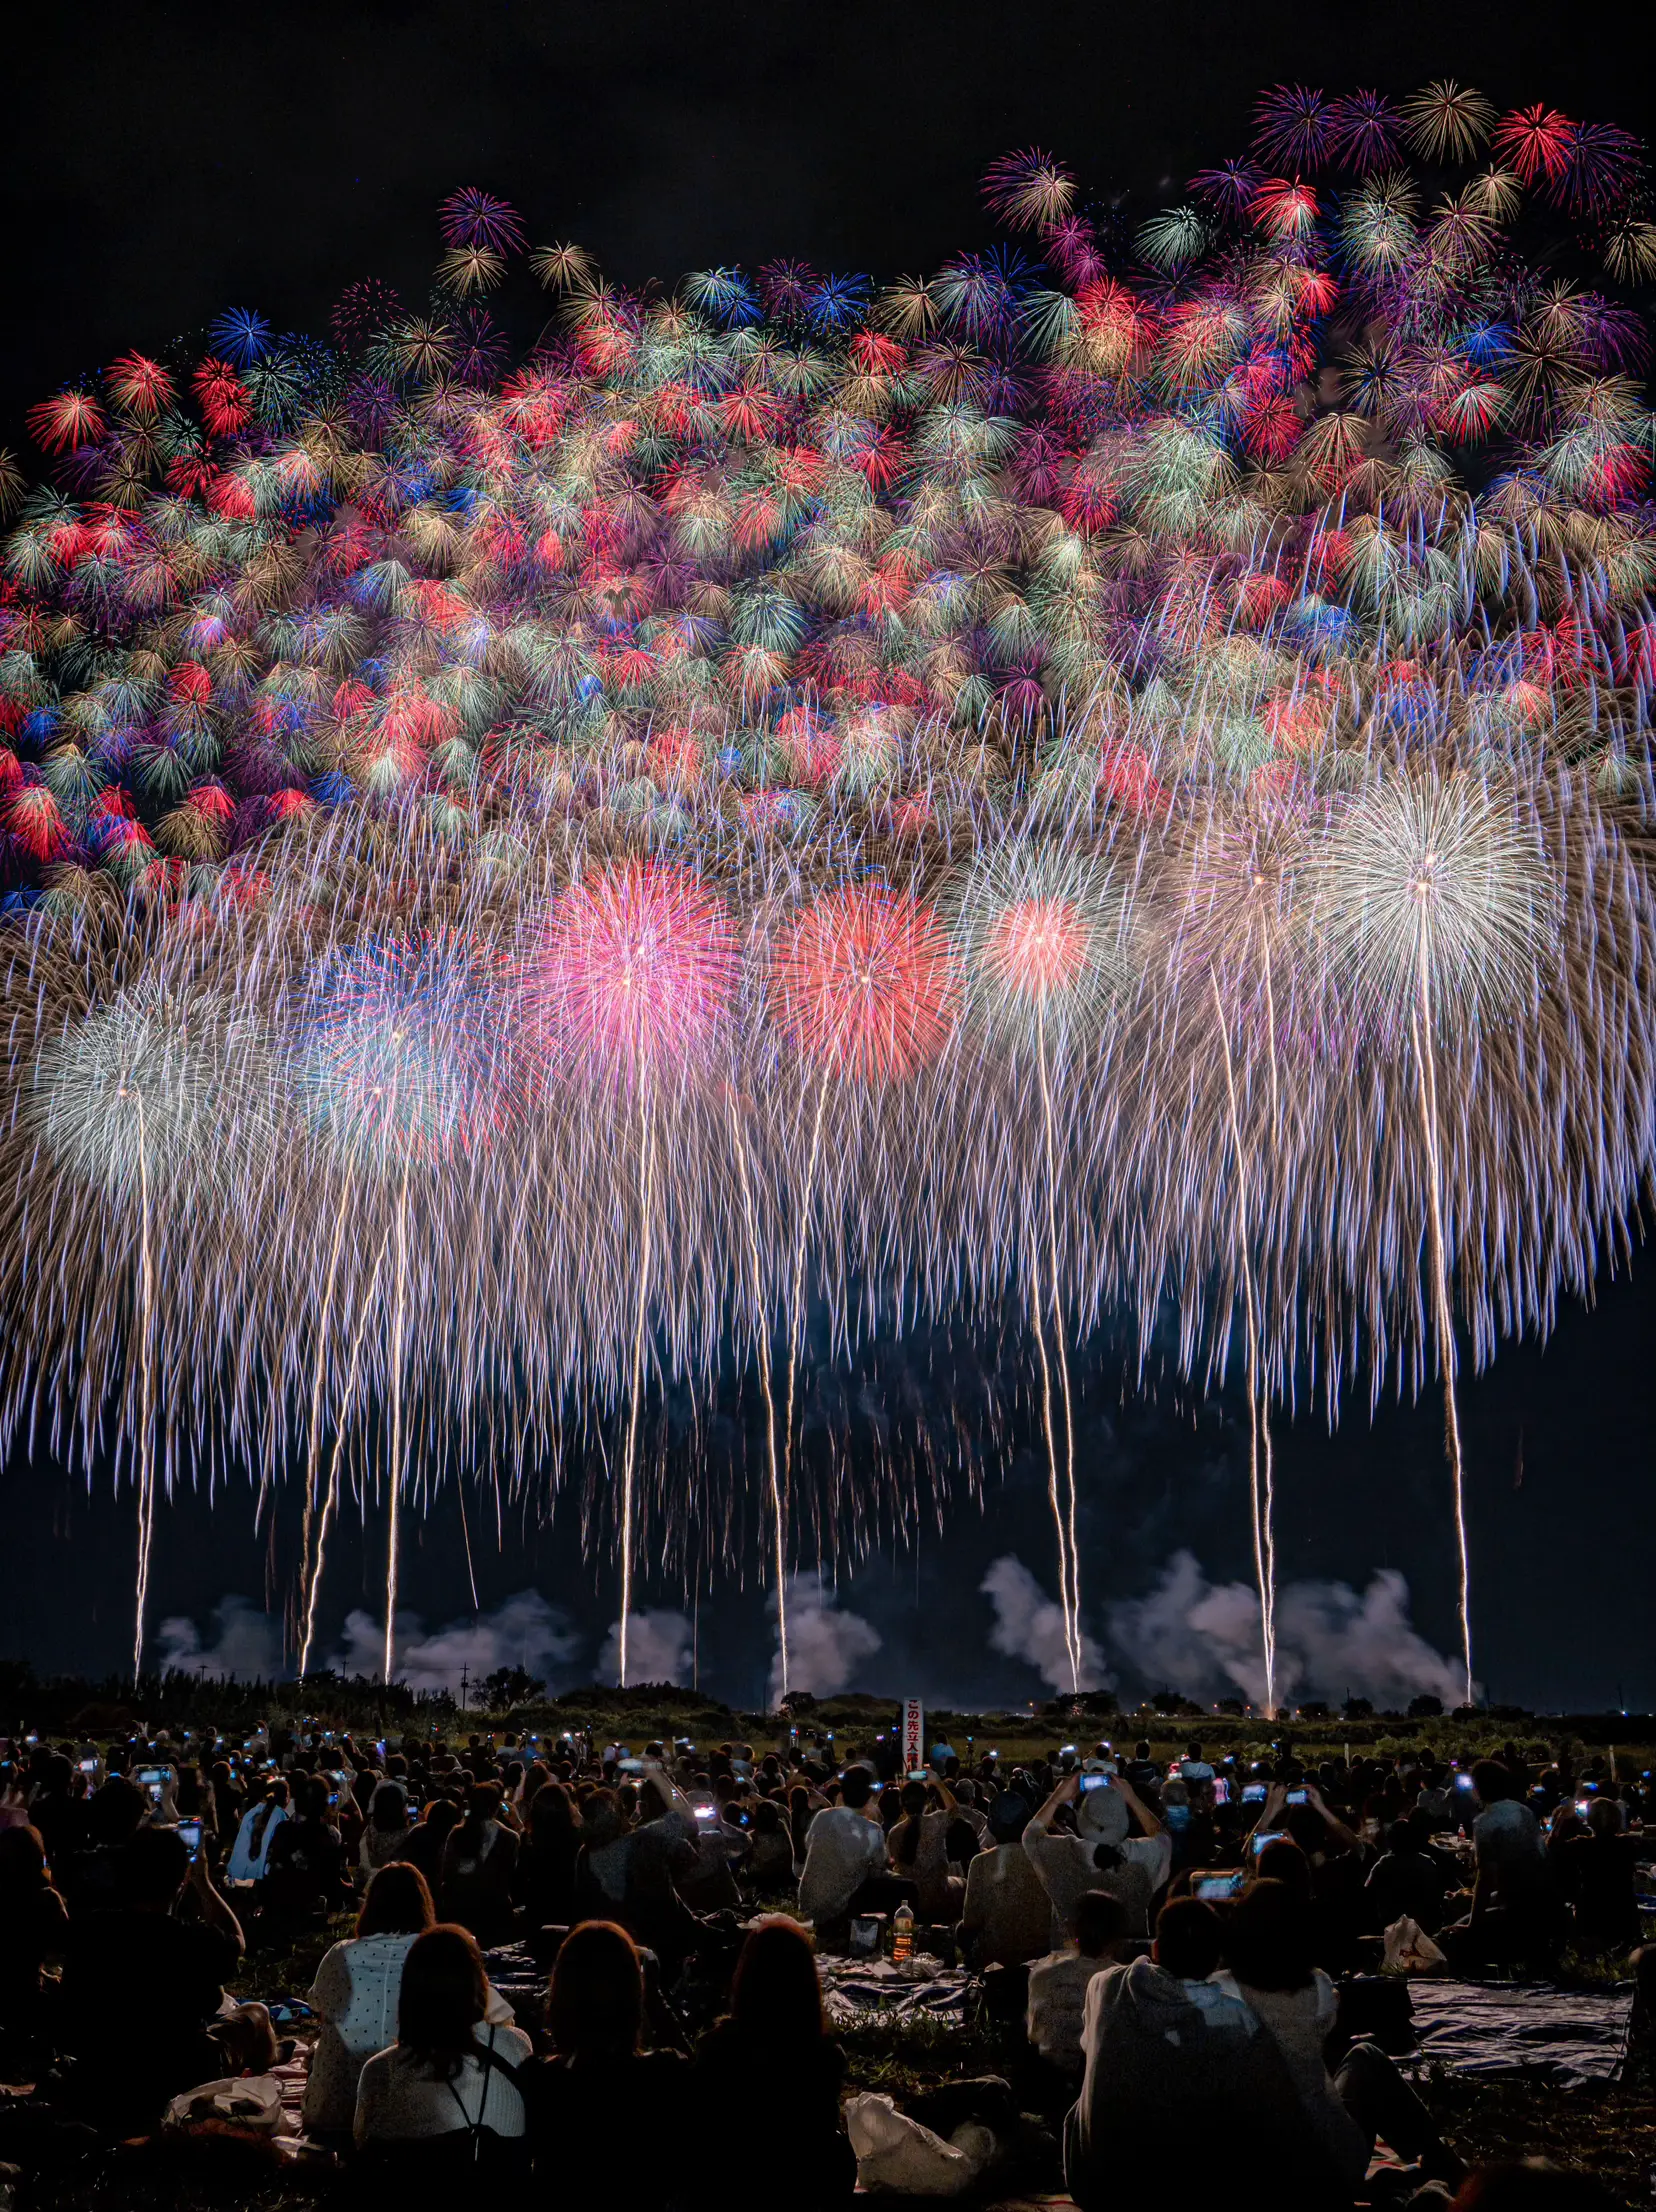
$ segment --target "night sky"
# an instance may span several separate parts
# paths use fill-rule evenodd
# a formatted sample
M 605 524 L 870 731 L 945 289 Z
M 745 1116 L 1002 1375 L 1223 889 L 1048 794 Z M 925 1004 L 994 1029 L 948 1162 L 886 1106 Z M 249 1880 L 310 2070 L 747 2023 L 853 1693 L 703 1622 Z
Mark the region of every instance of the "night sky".
M 1192 170 L 1243 149 L 1254 92 L 1279 78 L 1401 92 L 1435 74 L 1467 76 L 1503 105 L 1538 98 L 1651 135 L 1651 11 L 1428 4 L 1330 10 L 1168 4 L 866 5 L 539 6 L 115 7 L 94 0 L 11 27 L 1 167 L 9 310 L 0 358 L 0 443 L 23 448 L 22 411 L 61 382 L 131 346 L 154 351 L 227 305 L 257 306 L 279 328 L 320 329 L 344 285 L 373 274 L 419 300 L 436 250 L 435 203 L 458 183 L 480 184 L 522 208 L 533 240 L 574 237 L 629 286 L 718 262 L 761 263 L 780 254 L 883 276 L 926 269 L 986 235 L 976 180 L 993 155 L 1034 140 L 1069 160 L 1093 199 L 1172 197 Z M 1656 1267 L 1644 1256 L 1586 1312 L 1567 1309 L 1551 1347 L 1513 1346 L 1465 1394 L 1478 1674 L 1496 1698 L 1555 1707 L 1656 1706 L 1656 1490 L 1651 1483 Z M 1007 1551 L 1050 1580 L 1051 1537 L 1021 1349 L 1011 1340 L 981 1354 L 1000 1417 L 979 1439 L 980 1498 L 958 1474 L 941 1524 L 928 1506 L 917 1545 L 887 1541 L 840 1593 L 885 1639 L 859 1681 L 975 1702 L 1037 1694 L 1035 1670 L 987 1652 L 983 1568 Z M 1102 1337 L 1079 1357 L 1089 1612 L 1145 1592 L 1181 1546 L 1218 1581 L 1248 1575 L 1246 1405 L 1137 1388 L 1117 1345 Z M 1420 1632 L 1446 1650 L 1455 1635 L 1448 1490 L 1437 1403 L 1349 1412 L 1333 1439 L 1308 1415 L 1279 1439 L 1282 1578 L 1366 1582 L 1381 1567 L 1407 1574 Z M 0 1649 L 54 1668 L 113 1669 L 130 1646 L 131 1505 L 18 1455 L 1 1479 Z M 159 1525 L 153 1617 L 206 1614 L 228 1592 L 262 1603 L 269 1564 L 289 1561 L 293 1531 L 279 1515 L 274 1553 L 252 1539 L 245 1491 L 181 1502 Z M 568 1612 L 589 1654 L 614 1614 L 612 1562 L 583 1563 L 572 1512 L 473 1529 L 484 1608 L 534 1584 Z M 702 1679 L 733 1698 L 760 1694 L 769 1651 L 749 1543 L 745 1576 L 719 1574 L 699 1616 Z M 452 1494 L 404 1565 L 407 1602 L 431 1623 L 470 1613 Z M 919 1343 L 875 1368 L 883 1387 L 902 1363 L 925 1416 L 946 1416 L 952 1366 Z M 379 1583 L 380 1547 L 345 1537 L 330 1589 L 335 1620 Z M 695 1454 L 681 1439 L 667 1459 L 669 1482 L 688 1484 Z M 882 1483 L 921 1483 L 897 1450 Z M 640 1599 L 678 1605 L 683 1585 L 666 1579 Z

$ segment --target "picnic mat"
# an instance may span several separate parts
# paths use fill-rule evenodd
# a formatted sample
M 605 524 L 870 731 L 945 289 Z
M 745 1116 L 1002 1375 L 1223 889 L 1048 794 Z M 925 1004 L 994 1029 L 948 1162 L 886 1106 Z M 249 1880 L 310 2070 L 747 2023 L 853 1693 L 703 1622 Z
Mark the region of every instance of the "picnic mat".
M 909 1965 L 900 1967 L 885 1959 L 857 1960 L 824 1956 L 817 1960 L 827 2016 L 838 2027 L 870 2018 L 909 2020 L 932 2018 L 959 2025 L 964 2022 L 968 1974 L 919 1953 Z
M 1456 2073 L 1485 2076 L 1528 2072 L 1562 2087 L 1613 2080 L 1625 2058 L 1635 1991 L 1630 1981 L 1603 1991 L 1564 1990 L 1545 1984 L 1481 1983 L 1423 1974 L 1408 1979 L 1421 2058 Z

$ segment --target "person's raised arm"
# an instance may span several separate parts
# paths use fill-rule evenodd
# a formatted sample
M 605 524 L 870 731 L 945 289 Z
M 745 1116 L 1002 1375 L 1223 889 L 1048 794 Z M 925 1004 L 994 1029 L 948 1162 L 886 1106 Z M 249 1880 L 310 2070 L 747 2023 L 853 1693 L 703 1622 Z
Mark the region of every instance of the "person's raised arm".
M 1259 1817 L 1249 1832 L 1249 1839 L 1260 1834 L 1273 1831 L 1278 1818 L 1286 1807 L 1287 1797 L 1286 1785 L 1279 1782 L 1272 1782 Z
M 1347 1849 L 1355 1851 L 1360 1849 L 1359 1838 L 1338 1817 L 1327 1805 L 1317 1787 L 1308 1784 L 1306 1790 L 1307 1802 L 1319 1813 L 1329 1830 Z
M 1052 1822 L 1063 1805 L 1075 1800 L 1079 1792 L 1079 1774 L 1072 1772 L 1064 1776 L 1045 1802 L 1032 1817 L 1025 1831 L 1026 1836 L 1032 1830 L 1043 1836 L 1049 1833 Z
M 203 1924 L 215 1928 L 232 1942 L 238 1954 L 245 1953 L 245 1939 L 239 1920 L 226 1900 L 214 1885 L 204 1852 L 200 1852 L 191 1862 L 187 1880 L 195 1895 Z
M 1118 1774 L 1114 1779 L 1113 1785 L 1120 1793 L 1126 1803 L 1130 1817 L 1138 1826 L 1140 1833 L 1148 1838 L 1163 1834 L 1163 1824 L 1139 1797 L 1125 1777 Z

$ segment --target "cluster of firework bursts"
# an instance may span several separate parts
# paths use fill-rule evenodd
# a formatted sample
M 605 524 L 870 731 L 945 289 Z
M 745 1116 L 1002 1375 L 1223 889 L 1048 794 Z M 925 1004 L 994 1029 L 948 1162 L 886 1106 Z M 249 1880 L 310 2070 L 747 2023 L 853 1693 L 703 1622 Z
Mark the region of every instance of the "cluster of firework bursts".
M 806 1316 L 826 1309 L 837 1349 L 943 1312 L 1017 1311 L 1033 1346 L 1072 1667 L 1083 1663 L 1071 1347 L 1110 1312 L 1135 1311 L 1145 1349 L 1174 1300 L 1180 1362 L 1200 1382 L 1245 1369 L 1267 1678 L 1273 1655 L 1272 1420 L 1298 1403 L 1441 1377 L 1472 1685 L 1456 1364 L 1550 1318 L 1617 1247 L 1650 1165 L 1653 1069 L 1647 698 L 1656 675 L 1646 320 L 1625 298 L 1656 276 L 1642 148 L 1621 132 L 1437 82 L 1402 102 L 1282 87 L 1261 99 L 1256 147 L 1138 226 L 1089 215 L 1068 172 L 1033 151 L 996 164 L 985 197 L 1016 237 L 886 288 L 788 263 L 698 273 L 670 296 L 622 291 L 571 244 L 532 253 L 513 209 L 472 188 L 446 201 L 436 290 L 414 311 L 370 284 L 341 300 L 325 345 L 228 313 L 198 358 L 125 358 L 32 411 L 56 486 L 28 491 L 9 457 L 0 640 L 0 824 L 5 842 L 4 1427 L 130 1474 L 140 1511 L 138 1654 L 158 1490 L 236 1466 L 304 1492 L 299 1647 L 308 1660 L 329 1531 L 346 1491 L 390 1520 L 386 1672 L 393 1673 L 398 1511 L 446 1478 L 515 1488 L 559 1460 L 566 1420 L 613 1414 L 624 1674 L 634 1559 L 686 1504 L 647 1478 L 640 1420 L 652 1389 L 744 1362 L 765 1401 L 764 1499 L 779 1606 L 790 1566 Z M 514 368 L 488 296 L 533 274 L 556 298 L 543 337 Z

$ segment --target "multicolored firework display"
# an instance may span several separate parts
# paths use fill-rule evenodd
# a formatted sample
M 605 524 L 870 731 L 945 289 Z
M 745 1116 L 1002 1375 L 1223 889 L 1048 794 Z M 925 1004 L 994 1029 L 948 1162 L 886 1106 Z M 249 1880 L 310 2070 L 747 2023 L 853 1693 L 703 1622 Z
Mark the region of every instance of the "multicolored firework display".
M 695 1507 L 644 1468 L 640 1420 L 653 1387 L 752 1360 L 766 1405 L 765 1507 L 778 1603 L 795 1560 L 796 1384 L 814 1294 L 837 1347 L 922 1314 L 1010 1312 L 1035 1348 L 1070 1666 L 1080 1682 L 1083 1602 L 1071 1349 L 1109 1314 L 1135 1313 L 1145 1354 L 1172 1300 L 1182 1367 L 1201 1384 L 1245 1367 L 1267 1702 L 1274 1668 L 1273 1419 L 1441 1380 L 1470 1698 L 1472 1595 L 1456 1373 L 1591 1289 L 1652 1168 L 1653 1036 L 1649 703 L 1656 670 L 1647 296 L 1656 243 L 1643 146 L 1620 131 L 1439 81 L 1400 101 L 1282 86 L 1261 97 L 1254 152 L 1192 178 L 1187 202 L 1126 225 L 1037 150 L 998 162 L 985 197 L 1013 237 L 889 286 L 784 261 L 630 295 L 568 243 L 531 253 L 517 212 L 470 187 L 445 202 L 435 290 L 413 309 L 371 283 L 340 300 L 326 344 L 227 312 L 197 352 L 123 358 L 31 411 L 49 485 L 0 460 L 0 865 L 4 871 L 4 1428 L 131 1475 L 138 1496 L 138 1661 L 158 1489 L 242 1467 L 269 1498 L 304 1470 L 297 1643 L 308 1664 L 328 1529 L 347 1477 L 390 1521 L 385 1670 L 393 1672 L 398 1511 L 447 1477 L 513 1493 L 559 1463 L 568 1412 L 618 1411 L 622 1678 L 642 1515 L 663 1533 Z M 556 297 L 553 322 L 516 364 L 488 299 L 535 279 Z

